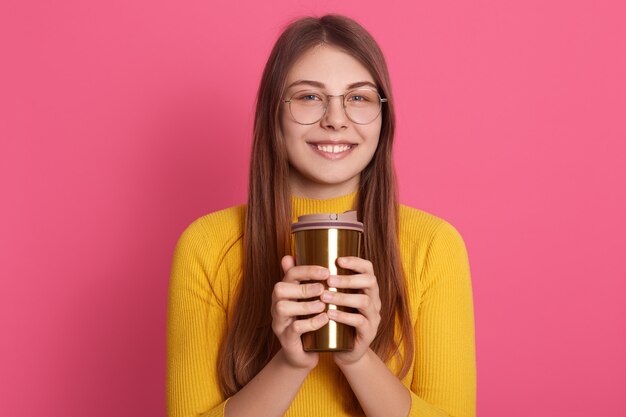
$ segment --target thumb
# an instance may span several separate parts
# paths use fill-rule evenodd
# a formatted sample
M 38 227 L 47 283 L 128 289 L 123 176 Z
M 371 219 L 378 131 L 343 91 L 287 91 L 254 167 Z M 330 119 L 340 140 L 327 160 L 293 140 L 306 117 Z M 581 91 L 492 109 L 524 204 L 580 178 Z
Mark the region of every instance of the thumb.
M 282 258 L 281 263 L 282 268 L 284 273 L 287 273 L 288 270 L 295 266 L 295 261 L 292 255 L 287 255 Z

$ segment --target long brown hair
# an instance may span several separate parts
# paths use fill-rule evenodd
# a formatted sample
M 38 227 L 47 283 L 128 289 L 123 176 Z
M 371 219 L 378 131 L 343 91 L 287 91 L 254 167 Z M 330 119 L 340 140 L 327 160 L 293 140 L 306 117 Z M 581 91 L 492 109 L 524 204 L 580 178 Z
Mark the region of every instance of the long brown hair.
M 254 139 L 250 167 L 248 201 L 244 234 L 244 267 L 231 320 L 220 351 L 219 380 L 222 392 L 227 396 L 233 395 L 255 376 L 270 360 L 279 349 L 280 345 L 271 328 L 271 294 L 275 283 L 283 278 L 279 260 L 290 251 L 291 198 L 288 182 L 290 168 L 283 137 L 280 130 L 279 119 L 287 74 L 293 64 L 305 52 L 316 45 L 325 44 L 336 46 L 355 58 L 371 73 L 382 96 L 390 100 L 383 106 L 381 131 L 377 149 L 371 161 L 361 174 L 357 209 L 365 226 L 363 256 L 373 263 L 380 290 L 382 321 L 371 347 L 382 360 L 386 361 L 399 354 L 398 346 L 403 343 L 404 357 L 397 356 L 402 366 L 399 377 L 406 375 L 413 359 L 413 334 L 409 316 L 409 309 L 398 245 L 398 203 L 392 153 L 395 121 L 389 76 L 383 54 L 371 35 L 356 22 L 343 16 L 328 15 L 320 18 L 303 18 L 289 25 L 276 42 L 264 69 L 258 93 L 254 127 Z M 402 333 L 394 338 L 394 325 L 397 318 Z

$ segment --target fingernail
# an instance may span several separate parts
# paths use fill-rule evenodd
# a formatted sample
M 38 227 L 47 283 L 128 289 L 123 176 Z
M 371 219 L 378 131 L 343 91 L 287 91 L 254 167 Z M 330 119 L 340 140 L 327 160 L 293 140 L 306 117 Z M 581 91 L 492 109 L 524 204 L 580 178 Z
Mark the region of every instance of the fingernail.
M 323 314 L 315 318 L 318 324 L 322 324 L 326 322 L 328 318 L 329 317 L 325 314 Z
M 324 303 L 320 301 L 314 304 L 314 309 L 317 310 L 321 310 L 325 308 L 325 303 Z
M 328 281 L 329 285 L 334 286 L 338 285 L 339 283 L 339 278 L 335 277 L 337 276 L 331 276 Z
M 321 277 L 325 277 L 328 275 L 329 271 L 326 269 L 320 269 L 319 272 L 319 276 Z
M 319 284 L 315 284 L 314 289 L 315 293 L 319 293 L 323 291 L 324 290 L 324 286 L 325 285 L 317 283 Z
M 328 309 L 327 314 L 330 318 L 336 318 L 337 316 L 337 311 L 335 310 L 329 310 Z
M 332 294 L 328 292 L 324 292 L 321 297 L 323 301 L 328 301 L 332 300 L 333 296 Z

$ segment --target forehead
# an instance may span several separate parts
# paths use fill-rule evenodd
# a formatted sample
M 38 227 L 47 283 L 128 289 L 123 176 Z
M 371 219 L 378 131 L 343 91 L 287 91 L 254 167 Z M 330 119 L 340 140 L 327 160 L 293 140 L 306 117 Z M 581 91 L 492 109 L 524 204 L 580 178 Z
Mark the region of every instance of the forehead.
M 319 82 L 323 84 L 329 89 L 340 89 L 344 88 L 348 85 L 360 82 L 367 81 L 374 83 L 374 79 L 368 70 L 360 62 L 350 55 L 337 47 L 323 44 L 314 47 L 305 52 L 294 64 L 288 73 L 286 83 L 287 86 L 294 82 L 302 80 L 306 80 Z

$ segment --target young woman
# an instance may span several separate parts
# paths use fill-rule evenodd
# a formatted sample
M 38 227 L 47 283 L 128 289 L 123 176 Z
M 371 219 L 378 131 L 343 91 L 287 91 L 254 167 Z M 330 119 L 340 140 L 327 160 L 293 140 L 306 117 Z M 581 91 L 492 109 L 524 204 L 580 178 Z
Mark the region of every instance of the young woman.
M 168 309 L 167 358 L 167 413 L 169 417 L 222 416 L 441 416 L 469 417 L 475 415 L 475 360 L 473 307 L 468 258 L 464 242 L 455 228 L 441 218 L 397 203 L 392 154 L 395 119 L 388 71 L 380 49 L 370 35 L 354 21 L 339 15 L 297 20 L 284 31 L 273 48 L 262 77 L 258 95 L 250 173 L 248 204 L 206 215 L 188 226 L 177 244 L 172 267 Z M 349 276 L 330 276 L 328 269 L 310 265 L 296 266 L 291 254 L 290 225 L 301 215 L 311 213 L 338 213 L 355 208 L 365 226 L 363 256 L 338 259 L 340 266 L 356 273 Z M 300 335 L 324 326 L 330 320 L 356 327 L 355 348 L 349 352 L 317 354 L 303 351 Z M 355 314 L 324 309 L 328 302 L 358 309 Z M 359 290 L 345 294 L 324 291 L 322 281 L 332 287 Z M 304 321 L 298 317 L 314 314 Z

